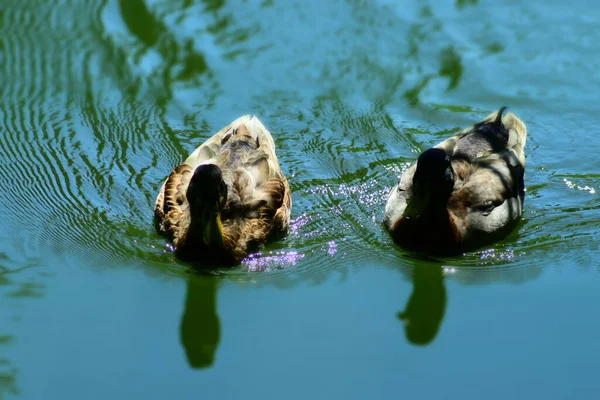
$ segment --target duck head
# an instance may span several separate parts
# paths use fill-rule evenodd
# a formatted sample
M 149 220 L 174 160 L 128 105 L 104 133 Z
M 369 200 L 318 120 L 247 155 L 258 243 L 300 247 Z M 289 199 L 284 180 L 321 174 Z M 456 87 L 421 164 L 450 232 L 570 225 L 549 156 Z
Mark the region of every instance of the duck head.
M 208 246 L 220 247 L 223 243 L 223 228 L 221 222 L 221 212 L 225 205 L 227 198 L 227 186 L 223 180 L 221 168 L 213 164 L 205 164 L 197 167 L 190 181 L 186 194 L 190 207 L 190 211 L 192 219 L 191 223 L 201 230 L 201 235 L 203 243 Z
M 404 211 L 403 217 L 408 220 L 418 220 L 427 215 L 434 214 L 445 209 L 447 201 L 453 189 L 454 183 L 454 172 L 451 165 L 449 156 L 444 150 L 437 148 L 431 148 L 422 153 L 419 157 L 417 163 L 417 167 L 413 179 L 412 194 Z

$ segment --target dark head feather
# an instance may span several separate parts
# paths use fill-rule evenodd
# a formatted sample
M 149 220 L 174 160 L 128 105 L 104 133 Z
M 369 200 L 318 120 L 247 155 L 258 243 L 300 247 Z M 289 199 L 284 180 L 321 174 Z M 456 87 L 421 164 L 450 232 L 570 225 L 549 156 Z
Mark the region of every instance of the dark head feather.
M 436 180 L 442 178 L 445 172 L 450 166 L 450 159 L 447 153 L 443 149 L 435 148 L 431 148 L 420 154 L 417 163 L 417 169 L 415 173 L 414 178 L 418 180 Z
M 417 167 L 413 179 L 413 184 L 419 185 L 426 184 L 431 192 L 440 193 L 449 193 L 452 189 L 454 180 L 453 171 L 451 165 L 450 158 L 446 152 L 442 149 L 436 148 L 430 148 L 422 153 L 419 157 L 417 163 Z
M 227 187 L 223 180 L 221 168 L 213 164 L 205 164 L 197 167 L 194 172 L 189 184 L 186 195 L 190 204 L 201 203 L 209 201 L 217 201 L 221 206 L 224 205 L 227 195 Z

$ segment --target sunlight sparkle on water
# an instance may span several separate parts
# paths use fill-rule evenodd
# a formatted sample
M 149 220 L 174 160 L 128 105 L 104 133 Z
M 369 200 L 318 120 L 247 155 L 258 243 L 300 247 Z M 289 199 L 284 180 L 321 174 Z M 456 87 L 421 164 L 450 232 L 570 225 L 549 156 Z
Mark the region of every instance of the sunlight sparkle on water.
M 304 258 L 304 255 L 297 252 L 292 252 L 277 251 L 273 252 L 270 252 L 266 255 L 262 253 L 251 254 L 241 262 L 249 272 L 262 272 L 283 269 L 296 265 L 298 261 Z
M 320 195 L 327 195 L 344 201 L 353 198 L 358 198 L 361 204 L 368 207 L 375 207 L 384 203 L 391 188 L 387 187 L 380 188 L 379 183 L 375 178 L 368 181 L 357 185 L 342 184 L 338 185 L 324 185 L 308 190 L 308 193 Z M 337 212 L 338 210 L 332 209 L 331 212 Z M 339 210 L 343 211 L 343 209 L 339 206 Z
M 493 263 L 494 261 L 511 262 L 515 261 L 515 254 L 513 250 L 509 249 L 505 250 L 491 249 L 480 251 L 479 255 L 479 259 L 485 261 L 484 264 Z
M 290 221 L 290 232 L 295 235 L 298 234 L 299 230 L 301 229 L 308 223 L 312 220 L 311 216 L 310 216 L 305 213 L 303 213 L 303 214 L 295 218 Z
M 591 194 L 595 194 L 596 192 L 594 188 L 586 185 L 585 186 L 581 186 L 574 183 L 565 178 L 563 180 L 568 187 L 572 189 L 576 189 L 589 192 Z
M 398 178 L 410 167 L 412 163 L 410 162 L 405 162 L 401 163 L 397 163 L 386 165 L 383 167 L 387 170 L 395 174 Z
M 336 245 L 335 241 L 329 241 L 328 244 L 329 247 L 327 253 L 331 256 L 335 255 L 337 252 L 337 243 Z

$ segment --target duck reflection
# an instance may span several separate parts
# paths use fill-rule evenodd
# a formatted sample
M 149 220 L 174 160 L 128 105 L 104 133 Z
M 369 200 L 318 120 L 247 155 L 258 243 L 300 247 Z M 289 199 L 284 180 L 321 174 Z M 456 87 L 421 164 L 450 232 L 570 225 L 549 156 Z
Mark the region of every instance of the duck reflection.
M 180 326 L 180 339 L 185 351 L 189 365 L 193 368 L 208 368 L 213 364 L 220 339 L 220 321 L 217 312 L 216 298 L 218 285 L 220 284 L 220 277 L 194 274 L 187 279 L 187 289 L 185 307 Z
M 445 311 L 446 305 L 446 291 L 443 279 L 443 272 L 441 267 L 415 267 L 413 270 L 413 291 L 403 312 L 398 313 L 398 318 L 404 322 L 405 328 L 405 332 L 407 340 L 416 345 L 426 345 L 432 342 L 436 336 L 441 325 Z

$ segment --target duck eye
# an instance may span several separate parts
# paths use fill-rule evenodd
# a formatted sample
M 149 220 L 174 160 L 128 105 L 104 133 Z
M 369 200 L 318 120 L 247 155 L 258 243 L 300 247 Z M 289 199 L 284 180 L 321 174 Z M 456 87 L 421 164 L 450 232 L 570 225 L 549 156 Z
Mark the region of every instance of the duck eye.
M 490 200 L 473 206 L 471 207 L 485 215 L 489 215 L 498 205 L 502 204 L 502 202 Z

